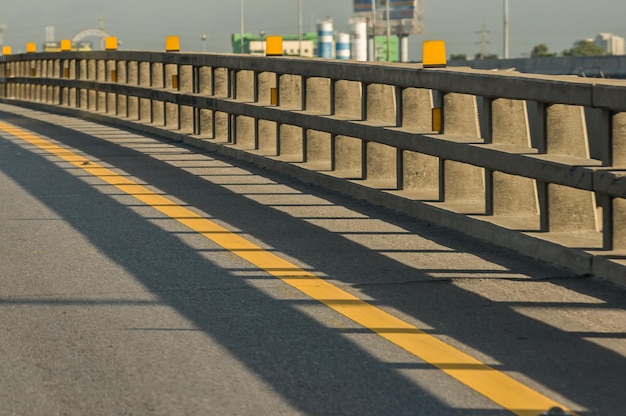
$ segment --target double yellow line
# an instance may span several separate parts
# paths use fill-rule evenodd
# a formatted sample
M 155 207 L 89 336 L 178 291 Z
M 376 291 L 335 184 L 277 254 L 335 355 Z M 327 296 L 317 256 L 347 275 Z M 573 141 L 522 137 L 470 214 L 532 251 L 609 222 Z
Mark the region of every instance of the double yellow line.
M 418 328 L 360 299 L 355 296 L 247 240 L 242 237 L 178 204 L 166 197 L 158 194 L 126 177 L 122 176 L 107 168 L 95 163 L 67 148 L 60 147 L 50 141 L 9 124 L 0 122 L 0 130 L 27 142 L 85 171 L 180 223 L 280 280 L 405 350 L 515 414 L 522 416 L 537 416 L 553 407 L 559 407 L 569 412 L 564 406 L 475 358 L 426 333 Z

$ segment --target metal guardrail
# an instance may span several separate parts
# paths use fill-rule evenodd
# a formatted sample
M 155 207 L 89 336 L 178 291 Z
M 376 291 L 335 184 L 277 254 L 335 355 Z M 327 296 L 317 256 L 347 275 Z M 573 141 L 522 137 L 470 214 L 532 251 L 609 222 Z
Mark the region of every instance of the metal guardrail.
M 0 59 L 0 94 L 5 102 L 87 115 L 182 139 L 240 156 L 327 185 L 522 251 L 533 256 L 622 282 L 626 274 L 623 259 L 626 249 L 626 82 L 570 77 L 557 77 L 464 69 L 423 69 L 420 65 L 359 63 L 289 58 L 274 58 L 228 55 L 114 51 L 110 52 L 46 53 L 5 56 Z M 441 109 L 442 126 L 433 126 L 433 108 Z M 272 89 L 276 89 L 277 103 L 271 103 Z

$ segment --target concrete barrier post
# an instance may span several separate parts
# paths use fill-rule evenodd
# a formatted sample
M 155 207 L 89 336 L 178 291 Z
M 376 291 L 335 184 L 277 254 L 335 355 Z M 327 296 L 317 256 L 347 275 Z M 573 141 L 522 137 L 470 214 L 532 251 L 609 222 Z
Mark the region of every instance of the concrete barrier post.
M 548 231 L 557 232 L 575 232 L 594 231 L 598 229 L 595 195 L 591 192 L 553 184 L 548 184 L 547 211 L 541 215 L 547 215 Z M 590 158 L 584 107 L 556 104 L 546 107 L 546 137 L 547 153 L 551 155 L 560 155 L 571 156 L 586 159 Z
M 264 120 L 257 120 L 255 132 L 255 147 L 263 154 L 270 156 L 278 156 L 278 127 L 276 122 Z M 277 89 L 277 74 L 269 72 L 262 72 L 255 75 L 256 81 L 255 92 L 257 102 L 267 106 L 271 105 L 271 95 L 272 89 Z
M 610 230 L 612 237 L 612 244 L 611 249 L 616 250 L 626 250 L 626 199 L 620 198 L 614 198 L 612 204 L 612 230 Z
M 487 178 L 490 182 L 491 196 L 487 194 L 487 212 L 493 215 L 512 217 L 536 217 L 539 213 L 539 202 L 537 198 L 537 185 L 535 181 L 528 178 L 510 175 L 500 172 L 491 172 Z M 526 102 L 521 100 L 496 99 L 491 102 L 491 143 L 498 145 L 509 145 L 518 147 L 522 149 L 531 149 L 530 130 Z M 539 222 L 531 220 L 532 227 L 539 228 Z
M 69 91 L 69 98 L 67 103 L 70 107 L 75 108 L 77 107 L 77 101 L 78 103 L 77 95 L 77 91 L 76 87 L 70 87 L 68 93 Z M 74 80 L 78 79 L 78 71 L 76 58 L 69 61 L 69 75 L 70 79 Z
M 42 60 L 37 60 L 35 61 L 34 62 L 34 72 L 33 76 L 38 78 L 42 77 Z M 34 100 L 38 102 L 41 102 L 42 98 L 42 86 L 40 85 L 35 85 L 34 88 Z
M 97 78 L 97 64 L 95 60 L 91 59 L 88 62 L 87 80 L 91 81 L 95 81 Z M 88 90 L 88 108 L 93 111 L 97 111 L 97 92 L 94 90 Z
M 235 143 L 243 148 L 250 149 L 256 149 L 255 130 L 255 118 L 240 115 L 235 117 Z M 235 81 L 234 89 L 236 87 L 235 96 L 238 101 L 253 102 L 255 93 L 255 77 L 253 71 L 245 70 L 239 70 L 234 73 Z
M 179 116 L 179 107 L 176 103 L 166 102 L 164 104 L 165 108 L 164 121 L 165 126 L 172 129 L 180 129 Z M 178 70 L 178 66 L 175 64 L 166 64 L 164 67 L 164 87 L 169 90 L 179 91 Z
M 139 85 L 139 65 L 138 61 L 129 61 L 127 67 L 127 75 L 126 84 L 135 86 Z M 139 120 L 139 101 L 138 97 L 134 96 L 127 96 L 127 117 L 132 120 Z
M 128 71 L 129 63 L 126 61 L 116 61 L 116 75 L 112 81 L 121 84 L 128 84 Z M 116 115 L 127 118 L 128 114 L 128 96 L 121 94 L 117 94 L 117 102 Z
M 151 89 L 162 89 L 165 87 L 164 78 L 164 72 L 163 63 L 153 62 L 151 65 Z M 152 112 L 152 123 L 159 126 L 165 126 L 165 103 L 161 101 L 155 100 L 151 100 Z
M 41 100 L 43 103 L 47 103 L 49 98 L 48 99 L 49 95 L 48 86 L 44 85 L 43 85 L 39 88 L 41 88 Z M 48 69 L 48 61 L 44 60 L 42 63 L 42 77 L 46 78 L 50 77 Z
M 97 60 L 97 72 L 96 79 L 99 83 L 106 82 L 107 78 L 107 61 L 103 60 Z M 107 112 L 107 93 L 102 91 L 97 91 L 97 112 Z
M 364 172 L 362 159 L 363 159 L 363 147 L 362 140 L 352 137 L 337 135 L 334 139 L 332 147 L 333 154 L 332 167 L 335 172 L 338 176 L 349 178 L 363 178 Z M 361 83 L 354 81 L 336 80 L 331 83 L 331 111 L 337 118 L 356 120 L 360 120 L 362 116 L 362 96 L 363 90 Z
M 150 98 L 139 98 L 139 121 L 146 123 L 152 123 L 152 104 Z M 151 62 L 139 62 L 139 85 L 142 87 L 150 87 L 151 83 Z
M 626 168 L 626 111 L 621 113 L 617 113 L 612 116 L 612 125 L 611 140 L 612 144 L 611 149 L 611 165 L 617 167 Z
M 360 82 L 352 81 L 338 80 L 334 82 L 334 89 L 333 93 L 334 97 L 334 101 L 333 105 L 334 109 L 334 115 L 357 120 L 361 118 L 362 111 L 361 107 L 362 101 L 362 90 Z
M 301 162 L 305 161 L 304 147 L 304 132 L 302 128 L 297 126 L 282 124 L 278 128 L 278 155 L 292 162 Z M 283 74 L 278 77 L 278 104 L 281 109 L 298 110 L 302 110 L 302 96 L 303 92 L 302 83 L 302 77 L 298 75 Z
M 58 105 L 61 101 L 61 86 L 52 86 L 52 101 L 49 103 Z M 53 60 L 53 78 L 62 78 L 62 68 L 61 66 L 62 62 L 58 59 Z
M 194 91 L 193 66 L 189 65 L 182 65 L 178 67 L 179 85 L 179 90 L 183 93 L 193 93 Z M 189 106 L 182 106 L 181 104 L 179 111 L 179 120 L 180 129 L 183 133 L 190 134 L 194 133 L 194 108 Z
M 213 95 L 213 71 L 211 67 L 200 67 L 198 70 L 198 91 L 200 94 L 208 96 Z M 213 138 L 213 111 L 202 107 L 199 111 L 199 122 L 198 120 L 199 129 L 198 133 L 203 136 Z
M 70 87 L 61 86 L 60 89 L 60 93 L 59 104 L 63 106 L 69 106 Z M 70 60 L 61 60 L 61 78 L 67 80 L 71 79 L 70 72 Z
M 212 77 L 213 85 L 212 89 L 214 97 L 225 98 L 230 97 L 231 91 L 231 86 L 229 70 L 226 68 L 213 68 L 213 72 Z M 230 115 L 223 112 L 214 112 L 212 125 L 213 129 L 212 137 L 219 142 L 230 142 Z
M 117 65 L 116 61 L 112 60 L 108 60 L 104 62 L 106 66 L 105 81 L 112 83 L 117 82 L 118 76 L 117 69 Z M 106 112 L 113 115 L 117 114 L 118 108 L 117 98 L 117 94 L 113 93 L 106 93 Z
M 88 90 L 84 88 L 80 88 L 78 92 L 78 107 L 82 109 L 87 109 L 88 103 Z M 88 73 L 87 66 L 87 59 L 80 59 L 78 63 L 78 79 L 82 81 L 87 80 Z
M 443 187 L 443 197 L 444 201 L 452 204 L 454 210 L 466 213 L 485 213 L 485 169 L 460 162 L 448 160 L 443 160 L 443 177 L 439 177 Z M 476 97 L 470 95 L 455 93 L 448 93 L 443 96 L 443 133 L 451 136 L 464 137 L 470 142 L 484 142 L 480 137 L 480 130 Z
M 212 89 L 212 94 L 214 97 L 218 97 L 222 98 L 229 97 L 230 91 L 230 84 L 228 70 L 227 68 L 212 68 L 212 80 L 213 84 Z
M 398 156 L 396 148 L 379 143 L 369 142 L 366 147 L 366 170 L 365 179 L 371 182 L 371 186 L 388 189 L 398 189 Z M 366 91 L 367 96 L 365 101 L 366 109 L 365 116 L 367 122 L 382 126 L 395 127 L 397 122 L 396 111 L 396 106 L 395 89 L 392 85 L 372 84 L 367 86 Z
M 612 198 L 612 204 L 611 209 L 606 213 L 611 216 L 609 219 L 610 229 L 605 229 L 603 233 L 608 233 L 610 248 L 614 250 L 626 250 L 626 199 L 620 198 Z M 626 169 L 626 112 L 617 113 L 612 116 L 611 143 L 611 165 L 616 169 Z
M 324 132 L 313 130 L 307 130 L 304 137 L 305 143 L 305 160 L 310 164 L 314 164 L 314 168 L 318 170 L 328 170 L 332 169 L 332 147 L 331 134 Z M 304 107 L 307 113 L 312 113 L 322 115 L 331 115 L 331 83 L 330 79 L 324 78 L 307 78 L 303 85 L 304 89 L 303 97 L 304 101 Z
M 427 89 L 409 88 L 405 88 L 402 92 L 402 128 L 416 132 L 431 132 L 432 124 L 432 116 L 433 100 L 432 91 Z
M 439 200 L 441 196 L 439 194 L 439 158 L 411 151 L 403 151 L 401 155 L 401 187 L 404 195 L 413 199 L 424 200 Z M 432 91 L 428 89 L 406 88 L 402 90 L 402 108 L 401 112 L 402 122 L 402 128 L 417 133 L 430 133 L 432 128 L 432 109 L 434 104 Z

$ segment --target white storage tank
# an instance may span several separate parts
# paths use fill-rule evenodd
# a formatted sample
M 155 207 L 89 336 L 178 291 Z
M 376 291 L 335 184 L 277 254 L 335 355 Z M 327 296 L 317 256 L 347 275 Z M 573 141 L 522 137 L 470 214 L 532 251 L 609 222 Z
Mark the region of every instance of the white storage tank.
M 318 57 L 326 58 L 330 59 L 333 58 L 333 22 L 330 18 L 322 21 L 318 22 Z
M 351 59 L 358 61 L 367 61 L 368 57 L 368 48 L 367 25 L 367 21 L 364 19 L 352 19 L 350 22 L 352 26 L 352 44 Z
M 345 60 L 350 59 L 351 55 L 350 34 L 346 33 L 339 33 L 336 38 L 336 59 Z

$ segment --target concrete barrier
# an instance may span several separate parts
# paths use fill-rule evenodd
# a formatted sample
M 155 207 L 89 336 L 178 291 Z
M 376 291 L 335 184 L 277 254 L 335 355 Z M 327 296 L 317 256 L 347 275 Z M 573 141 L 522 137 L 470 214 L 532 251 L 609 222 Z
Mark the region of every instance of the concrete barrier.
M 0 61 L 0 94 L 3 102 L 89 117 L 204 147 L 438 223 L 572 269 L 581 274 L 593 274 L 626 285 L 626 106 L 624 82 L 454 68 L 423 69 L 420 65 L 341 62 L 312 59 L 226 55 L 107 51 L 76 53 L 41 53 L 3 56 Z M 432 131 L 432 116 L 434 107 L 442 108 L 442 131 Z M 271 102 L 271 89 L 277 88 L 277 104 Z

